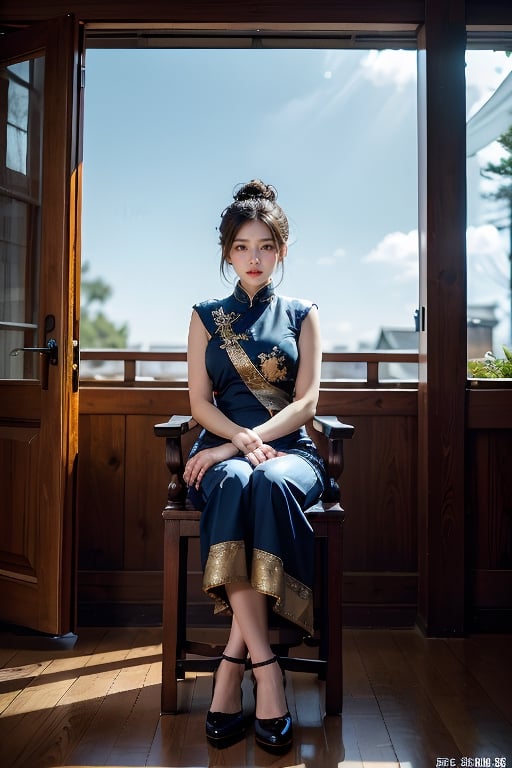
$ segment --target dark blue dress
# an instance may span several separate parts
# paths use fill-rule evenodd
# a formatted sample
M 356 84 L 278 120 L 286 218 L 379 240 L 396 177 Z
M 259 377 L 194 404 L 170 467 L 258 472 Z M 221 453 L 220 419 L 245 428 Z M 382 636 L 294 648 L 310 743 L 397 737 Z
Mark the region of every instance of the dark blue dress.
M 312 633 L 313 628 L 312 584 L 313 580 L 313 532 L 303 512 L 318 501 L 326 482 L 325 466 L 304 427 L 269 444 L 286 454 L 254 467 L 242 455 L 212 466 L 204 475 L 199 491 L 188 489 L 194 504 L 201 509 L 201 554 L 204 573 L 203 589 L 216 600 L 216 611 L 230 611 L 224 584 L 249 580 L 254 588 L 270 597 L 273 610 Z M 302 323 L 313 305 L 309 302 L 277 295 L 271 283 L 263 288 L 251 299 L 238 283 L 232 295 L 224 299 L 203 302 L 194 306 L 209 334 L 206 355 L 206 368 L 213 385 L 215 405 L 237 425 L 253 428 L 265 421 L 292 401 L 299 359 L 298 342 Z M 203 430 L 191 453 L 220 444 L 224 439 Z

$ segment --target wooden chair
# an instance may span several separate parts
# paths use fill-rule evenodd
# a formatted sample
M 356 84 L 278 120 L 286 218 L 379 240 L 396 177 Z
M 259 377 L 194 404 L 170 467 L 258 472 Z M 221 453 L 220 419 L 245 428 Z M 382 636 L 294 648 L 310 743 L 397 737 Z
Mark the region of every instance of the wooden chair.
M 344 511 L 340 505 L 340 495 L 338 480 L 343 470 L 343 440 L 352 437 L 355 428 L 331 416 L 318 416 L 313 419 L 309 432 L 327 462 L 330 484 L 319 503 L 306 513 L 314 531 L 315 541 L 315 582 L 314 587 L 315 637 L 302 637 L 294 643 L 274 645 L 274 652 L 279 654 L 282 668 L 286 670 L 312 672 L 326 681 L 325 696 L 325 708 L 328 715 L 341 713 L 343 697 L 342 672 L 342 543 Z M 189 539 L 199 538 L 200 512 L 191 507 L 183 479 L 184 459 L 188 454 L 185 443 L 190 447 L 193 438 L 199 427 L 190 416 L 174 416 L 166 423 L 155 425 L 154 431 L 157 436 L 166 438 L 166 463 L 170 473 L 167 504 L 163 512 L 164 526 L 164 571 L 161 713 L 175 713 L 177 709 L 177 680 L 185 678 L 185 671 L 213 671 L 224 648 L 213 643 L 191 642 L 187 637 L 187 572 Z M 293 658 L 289 656 L 290 645 L 297 645 L 303 642 L 318 646 L 318 659 Z M 197 658 L 187 658 L 187 654 L 192 654 Z

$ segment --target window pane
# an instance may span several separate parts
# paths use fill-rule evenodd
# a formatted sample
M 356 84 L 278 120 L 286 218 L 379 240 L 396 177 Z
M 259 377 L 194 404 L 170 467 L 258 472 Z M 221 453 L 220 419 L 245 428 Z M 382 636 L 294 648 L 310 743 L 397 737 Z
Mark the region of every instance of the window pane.
M 468 281 L 468 359 L 483 358 L 489 352 L 503 359 L 503 345 L 511 347 L 511 319 L 510 302 L 511 260 L 512 152 L 512 58 L 502 51 L 488 50 L 467 51 L 466 60 L 466 81 L 468 114 L 467 129 L 467 182 L 468 204 L 467 255 Z
M 192 304 L 206 297 L 226 295 L 231 289 L 219 279 L 218 223 L 236 185 L 257 176 L 276 187 L 291 224 L 291 240 L 281 292 L 314 300 L 320 308 L 325 350 L 417 346 L 413 316 L 418 303 L 416 84 L 416 55 L 415 51 L 305 50 L 94 50 L 88 50 L 84 142 L 83 260 L 88 266 L 87 280 L 100 277 L 113 291 L 103 302 L 84 296 L 86 323 L 102 311 L 116 326 L 128 324 L 130 347 L 184 349 Z
M 39 374 L 39 355 L 30 353 L 11 354 L 15 349 L 38 346 L 40 209 L 41 205 L 41 177 L 44 70 L 44 56 L 0 68 L 0 113 L 5 129 L 4 152 L 0 160 L 0 379 L 36 379 Z
M 27 145 L 29 101 L 29 84 L 26 78 L 29 72 L 28 62 L 24 62 L 6 68 L 8 74 L 17 75 L 16 79 L 12 78 L 8 81 L 7 139 L 6 158 L 6 166 L 12 170 L 25 174 L 27 169 Z M 25 74 L 25 79 L 21 78 L 19 74 Z

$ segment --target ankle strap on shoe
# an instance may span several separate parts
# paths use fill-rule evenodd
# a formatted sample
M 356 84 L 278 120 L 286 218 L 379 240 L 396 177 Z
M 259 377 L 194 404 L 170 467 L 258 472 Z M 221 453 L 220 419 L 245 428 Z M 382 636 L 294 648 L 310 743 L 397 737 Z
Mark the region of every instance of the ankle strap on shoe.
M 269 665 L 277 661 L 278 661 L 278 657 L 279 656 L 275 655 L 272 657 L 264 661 L 251 664 L 253 670 L 254 669 Z
M 246 664 L 246 659 L 244 658 L 237 658 L 229 656 L 223 653 L 221 656 L 221 659 L 225 660 L 232 663 L 239 664 Z

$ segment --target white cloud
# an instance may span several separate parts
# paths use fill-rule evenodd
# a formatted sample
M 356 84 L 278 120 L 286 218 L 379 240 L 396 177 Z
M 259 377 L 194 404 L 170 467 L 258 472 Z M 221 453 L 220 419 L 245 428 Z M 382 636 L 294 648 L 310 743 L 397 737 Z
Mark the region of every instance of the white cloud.
M 509 270 L 510 270 L 504 236 L 494 225 L 488 224 L 480 226 L 468 226 L 467 233 L 468 291 L 472 301 L 474 294 L 484 298 L 492 293 L 494 300 L 506 295 L 509 279 Z
M 318 266 L 330 266 L 338 264 L 346 255 L 346 250 L 340 247 L 336 248 L 332 254 L 319 257 L 317 261 Z
M 508 247 L 508 234 L 502 233 L 493 225 L 488 224 L 480 226 L 469 226 L 467 232 L 468 293 L 468 303 L 473 304 L 494 304 L 496 308 L 496 316 L 499 322 L 494 334 L 495 349 L 500 350 L 500 344 L 510 344 L 510 301 L 509 296 L 510 274 L 510 264 L 507 253 Z
M 317 262 L 318 267 L 319 266 L 332 266 L 336 264 L 337 262 L 336 258 L 333 256 L 326 256 L 324 257 L 320 257 Z
M 474 256 L 500 258 L 505 255 L 505 248 L 503 240 L 499 232 L 496 227 L 490 224 L 479 226 L 469 226 L 467 230 L 467 253 L 468 259 Z
M 380 50 L 382 51 L 371 50 L 363 60 L 361 64 L 364 77 L 378 87 L 383 86 L 393 85 L 400 89 L 411 82 L 415 82 L 417 74 L 416 56 L 415 52 L 410 51 L 392 50 Z
M 408 233 L 396 232 L 387 234 L 369 254 L 363 258 L 363 262 L 370 263 L 384 263 L 394 272 L 394 281 L 403 282 L 418 279 L 418 230 L 413 230 Z
M 507 153 L 505 149 L 496 141 L 491 143 L 478 152 L 477 155 L 481 168 L 490 163 L 498 164 L 502 158 L 506 157 Z
M 345 257 L 347 253 L 344 248 L 335 248 L 331 254 L 326 254 L 323 256 L 319 256 L 317 260 L 317 266 L 322 267 L 331 267 L 335 265 L 340 263 Z
M 465 70 L 468 100 L 468 117 L 477 112 L 480 107 L 487 101 L 501 83 L 512 70 L 512 57 L 507 57 L 504 51 L 476 51 L 466 51 L 466 66 Z
M 340 335 L 350 335 L 353 331 L 353 323 L 349 321 L 341 321 L 336 324 L 336 329 Z

